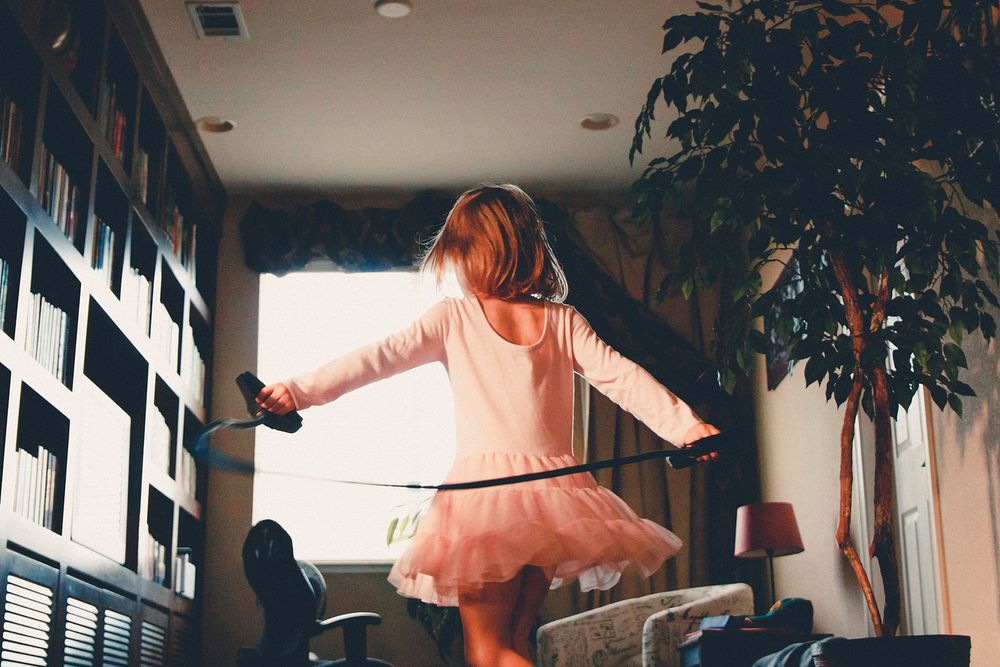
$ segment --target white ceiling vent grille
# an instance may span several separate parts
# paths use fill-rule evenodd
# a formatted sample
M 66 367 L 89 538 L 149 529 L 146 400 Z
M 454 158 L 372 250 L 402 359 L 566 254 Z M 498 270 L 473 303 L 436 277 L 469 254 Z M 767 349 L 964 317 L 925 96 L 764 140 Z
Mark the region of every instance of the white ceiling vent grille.
M 249 38 L 245 22 L 238 2 L 188 2 L 187 7 L 192 18 L 197 36 L 201 38 Z

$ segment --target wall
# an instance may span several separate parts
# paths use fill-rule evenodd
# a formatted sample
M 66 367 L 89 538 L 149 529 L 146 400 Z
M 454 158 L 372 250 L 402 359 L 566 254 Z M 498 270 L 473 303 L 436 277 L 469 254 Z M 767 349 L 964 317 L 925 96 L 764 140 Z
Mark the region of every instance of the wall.
M 262 616 L 243 572 L 241 548 L 251 525 L 252 479 L 211 468 L 209 474 L 206 519 L 206 548 L 203 635 L 203 665 L 233 665 L 239 646 L 255 647 L 262 629 Z M 220 245 L 213 367 L 212 418 L 245 415 L 245 406 L 233 380 L 240 372 L 256 368 L 258 300 L 258 276 L 245 267 L 237 226 L 250 199 L 233 197 L 224 216 Z M 405 602 L 385 580 L 386 572 L 326 575 L 328 587 L 327 617 L 351 611 L 373 611 L 383 616 L 383 625 L 369 630 L 369 649 L 373 655 L 404 667 L 427 667 L 442 664 L 432 640 L 416 621 L 407 616 Z M 213 445 L 239 458 L 253 458 L 253 437 L 251 432 L 227 432 L 213 439 Z M 343 657 L 340 631 L 332 631 L 312 642 L 310 648 L 322 657 Z
M 942 555 L 945 570 L 944 591 L 951 632 L 972 635 L 973 667 L 995 666 L 1000 650 L 1000 350 L 995 338 L 988 346 L 977 331 L 962 343 L 970 367 L 961 378 L 974 388 L 979 396 L 963 399 L 964 413 L 962 419 L 950 411 L 943 413 L 933 408 L 932 426 L 940 504 Z M 995 230 L 1000 228 L 997 214 L 980 211 L 976 216 Z M 1000 312 L 993 311 L 994 318 L 1000 321 Z

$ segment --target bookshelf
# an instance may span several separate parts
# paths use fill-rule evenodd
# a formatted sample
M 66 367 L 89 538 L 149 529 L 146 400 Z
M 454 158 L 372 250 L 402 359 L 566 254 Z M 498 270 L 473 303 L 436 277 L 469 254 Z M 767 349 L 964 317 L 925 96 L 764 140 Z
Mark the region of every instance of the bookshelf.
M 205 475 L 189 455 L 196 435 L 207 419 L 212 345 L 215 253 L 224 195 L 138 4 L 127 0 L 0 0 L 0 214 L 0 630 L 4 635 L 4 659 L 27 664 L 181 665 L 198 663 L 204 547 Z

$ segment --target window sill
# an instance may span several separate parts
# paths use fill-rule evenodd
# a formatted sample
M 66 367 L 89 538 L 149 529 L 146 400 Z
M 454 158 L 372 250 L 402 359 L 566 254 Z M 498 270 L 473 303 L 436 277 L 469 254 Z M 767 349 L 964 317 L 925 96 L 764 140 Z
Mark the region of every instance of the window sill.
M 392 566 L 392 561 L 380 562 L 334 562 L 310 561 L 324 574 L 388 574 Z

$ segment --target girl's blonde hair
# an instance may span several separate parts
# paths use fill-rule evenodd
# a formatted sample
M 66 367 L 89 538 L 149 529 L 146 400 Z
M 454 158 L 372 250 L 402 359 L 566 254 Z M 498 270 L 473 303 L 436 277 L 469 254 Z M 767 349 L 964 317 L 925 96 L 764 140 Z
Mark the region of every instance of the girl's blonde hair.
M 566 298 L 568 287 L 564 272 L 547 240 L 542 221 L 531 198 L 519 187 L 509 184 L 485 185 L 461 193 L 422 260 L 421 269 L 433 271 L 439 282 L 445 270 L 452 268 L 461 274 L 467 288 L 473 293 L 508 299 L 531 295 L 560 303 Z

